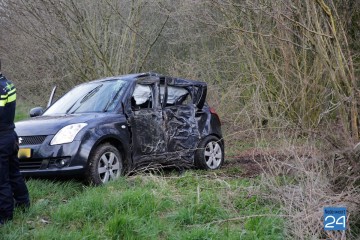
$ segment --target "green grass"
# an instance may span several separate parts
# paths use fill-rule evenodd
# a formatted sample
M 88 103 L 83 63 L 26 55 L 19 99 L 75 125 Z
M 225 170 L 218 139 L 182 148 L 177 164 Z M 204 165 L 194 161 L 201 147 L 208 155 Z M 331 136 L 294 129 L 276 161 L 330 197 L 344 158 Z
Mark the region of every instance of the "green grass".
M 182 176 L 171 174 L 167 176 L 140 175 L 121 179 L 101 187 L 87 187 L 76 181 L 55 181 L 36 179 L 31 179 L 27 181 L 31 197 L 32 206 L 27 213 L 16 211 L 13 221 L 8 223 L 1 229 L 0 239 L 136 239 L 283 239 L 283 220 L 276 216 L 278 212 L 277 208 L 271 209 L 272 205 L 253 194 L 254 188 L 258 188 L 256 179 L 222 179 L 203 171 L 188 171 Z M 273 217 L 257 217 L 254 215 L 266 215 L 276 215 Z
M 23 120 L 29 118 L 29 110 L 32 108 L 28 106 L 28 105 L 24 103 L 24 101 L 17 100 L 16 107 L 15 122 L 18 121 Z

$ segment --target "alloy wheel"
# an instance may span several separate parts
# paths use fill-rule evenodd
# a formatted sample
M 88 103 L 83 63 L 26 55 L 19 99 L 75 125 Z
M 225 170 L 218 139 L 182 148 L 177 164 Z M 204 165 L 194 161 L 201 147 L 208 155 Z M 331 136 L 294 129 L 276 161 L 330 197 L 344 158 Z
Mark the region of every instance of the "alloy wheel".
M 100 178 L 103 183 L 105 183 L 111 180 L 117 179 L 120 175 L 122 167 L 118 158 L 113 152 L 106 152 L 100 157 L 98 167 L 98 173 Z
M 210 169 L 214 169 L 218 168 L 221 163 L 222 159 L 222 151 L 221 147 L 219 143 L 215 141 L 212 141 L 208 142 L 205 148 L 204 154 L 205 156 L 205 160 L 207 165 Z

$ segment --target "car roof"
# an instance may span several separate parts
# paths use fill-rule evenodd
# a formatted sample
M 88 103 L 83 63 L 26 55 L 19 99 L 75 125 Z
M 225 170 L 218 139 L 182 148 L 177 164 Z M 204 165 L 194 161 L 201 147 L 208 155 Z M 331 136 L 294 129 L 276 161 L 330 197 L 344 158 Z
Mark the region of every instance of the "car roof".
M 147 72 L 143 73 L 139 73 L 123 75 L 115 76 L 96 80 L 88 82 L 86 83 L 110 81 L 115 80 L 119 80 L 119 79 L 127 81 L 133 81 L 141 84 L 148 84 L 159 81 L 161 82 L 167 80 L 168 85 L 175 85 L 182 86 L 197 85 L 206 86 L 206 83 L 202 81 L 186 79 L 167 76 L 158 73 L 152 72 Z

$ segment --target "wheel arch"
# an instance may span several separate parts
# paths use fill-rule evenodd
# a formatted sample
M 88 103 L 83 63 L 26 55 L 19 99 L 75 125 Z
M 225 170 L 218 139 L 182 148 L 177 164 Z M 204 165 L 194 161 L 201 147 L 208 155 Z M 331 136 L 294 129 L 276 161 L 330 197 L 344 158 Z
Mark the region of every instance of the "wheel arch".
M 200 144 L 202 140 L 209 136 L 213 136 L 218 138 L 220 141 L 221 145 L 223 149 L 224 152 L 225 147 L 224 138 L 218 134 L 217 134 L 213 132 L 214 133 L 211 133 L 207 135 L 202 136 L 198 143 L 198 145 Z
M 127 167 L 129 163 L 128 155 L 128 151 L 125 147 L 123 142 L 119 139 L 113 136 L 109 136 L 100 139 L 94 144 L 90 152 L 89 157 L 93 155 L 95 150 L 101 145 L 107 143 L 115 147 L 119 152 L 120 153 L 123 160 L 124 165 Z M 123 168 L 125 169 L 127 168 Z

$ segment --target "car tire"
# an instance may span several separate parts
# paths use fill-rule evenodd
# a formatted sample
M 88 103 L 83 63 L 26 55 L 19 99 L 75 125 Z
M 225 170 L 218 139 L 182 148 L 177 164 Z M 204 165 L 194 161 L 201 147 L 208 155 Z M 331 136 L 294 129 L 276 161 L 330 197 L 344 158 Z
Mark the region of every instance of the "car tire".
M 224 161 L 224 148 L 220 139 L 215 136 L 210 135 L 206 137 L 201 140 L 195 153 L 195 166 L 200 169 L 209 169 L 213 170 L 217 169 L 221 167 Z
M 92 153 L 89 159 L 87 172 L 86 174 L 87 182 L 92 185 L 100 185 L 116 179 L 123 175 L 123 159 L 120 153 L 117 148 L 110 144 L 106 143 L 105 144 L 99 145 Z

